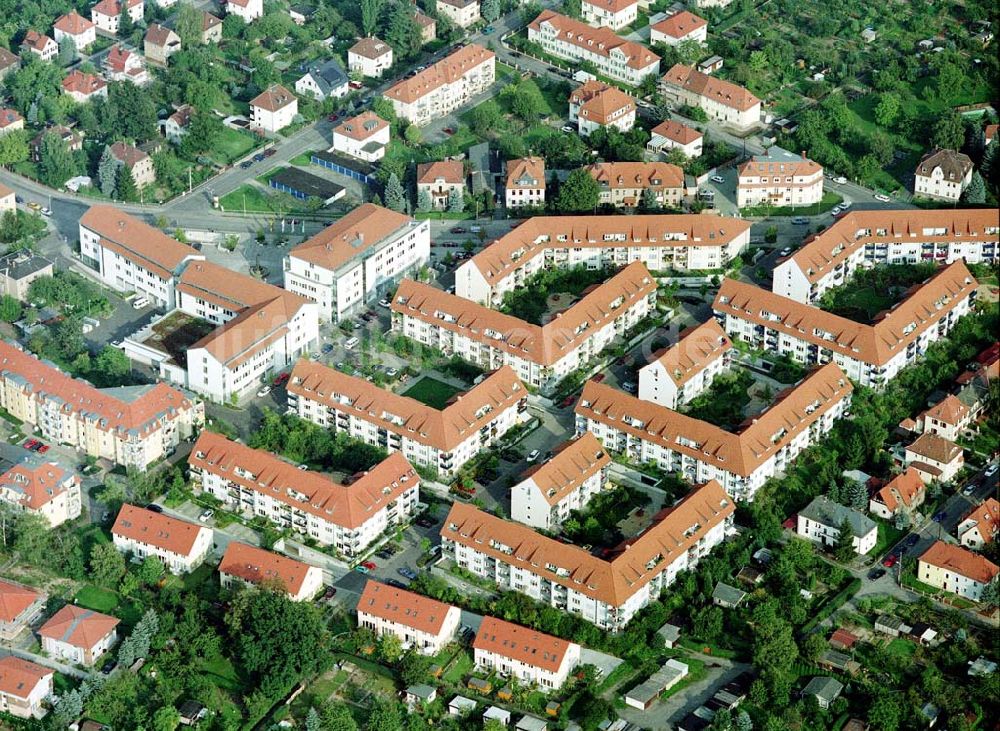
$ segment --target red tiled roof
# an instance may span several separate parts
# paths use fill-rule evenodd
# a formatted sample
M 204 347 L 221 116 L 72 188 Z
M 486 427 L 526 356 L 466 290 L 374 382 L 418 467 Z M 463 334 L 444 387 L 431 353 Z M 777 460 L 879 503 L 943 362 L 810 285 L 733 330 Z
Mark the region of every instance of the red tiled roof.
M 633 98 L 616 87 L 607 84 L 598 80 L 589 80 L 571 92 L 570 103 L 580 106 L 581 116 L 599 124 L 605 124 L 623 115 L 635 110 L 635 102 Z
M 376 60 L 392 52 L 392 48 L 386 43 L 375 37 L 368 37 L 360 40 L 349 49 L 350 53 L 364 57 L 372 60 Z
M 21 44 L 30 48 L 36 51 L 41 52 L 45 50 L 46 46 L 55 44 L 54 40 L 45 34 L 41 34 L 33 30 L 28 30 Z
M 545 172 L 544 159 L 539 157 L 529 157 L 507 161 L 506 186 L 507 191 L 523 188 L 518 181 L 523 178 L 536 181 L 533 187 L 540 189 L 545 189 Z
M 250 107 L 257 107 L 270 112 L 274 112 L 284 108 L 296 102 L 296 97 L 288 90 L 283 86 L 279 84 L 273 84 L 256 97 L 250 103 Z
M 544 10 L 529 24 L 529 29 L 538 32 L 544 23 L 552 26 L 561 40 L 574 45 L 588 52 L 610 58 L 613 50 L 624 55 L 626 65 L 633 69 L 640 70 L 650 67 L 660 61 L 660 57 L 640 44 L 617 36 L 610 28 L 604 27 L 594 28 L 582 22 L 551 10 Z
M 963 455 L 963 449 L 956 444 L 934 433 L 923 433 L 913 443 L 906 447 L 906 451 L 916 455 L 925 457 L 932 461 L 944 464 L 949 464 Z
M 1000 534 L 1000 503 L 995 498 L 991 497 L 967 514 L 961 522 L 971 521 L 975 523 L 984 544 L 992 543 Z
M 578 437 L 563 444 L 556 448 L 553 457 L 542 464 L 535 465 L 524 472 L 521 476 L 522 481 L 530 479 L 537 487 L 544 499 L 551 505 L 556 505 L 568 494 L 577 489 L 585 482 L 611 463 L 611 458 L 595 435 L 589 432 L 585 432 Z
M 495 54 L 479 45 L 471 44 L 455 51 L 446 57 L 410 78 L 399 81 L 384 92 L 385 97 L 405 103 L 412 103 L 443 85 L 452 83 L 479 66 L 494 59 Z
M 917 496 L 926 490 L 925 485 L 916 469 L 911 466 L 902 473 L 893 478 L 890 482 L 877 491 L 877 501 L 885 505 L 889 511 L 895 512 L 900 503 L 907 507 L 912 507 Z
M 511 659 L 530 666 L 539 668 L 552 673 L 557 672 L 561 667 L 567 652 L 574 643 L 490 616 L 484 616 L 473 643 L 473 648 Z
M 137 164 L 145 160 L 149 157 L 145 152 L 128 143 L 118 141 L 110 145 L 111 153 L 114 158 L 125 165 L 127 168 L 131 169 Z
M 688 90 L 699 96 L 707 98 L 725 106 L 742 111 L 746 111 L 761 103 L 760 100 L 745 88 L 738 85 L 698 71 L 693 67 L 680 64 L 675 64 L 662 79 L 664 83 Z
M 38 600 L 41 595 L 37 592 L 21 585 L 0 579 L 0 622 L 10 623 L 17 619 L 22 613 Z
M 64 92 L 72 94 L 74 93 L 88 96 L 99 91 L 107 86 L 107 82 L 99 76 L 94 74 L 84 73 L 78 69 L 74 69 L 61 82 Z
M 652 129 L 652 134 L 660 135 L 681 145 L 686 145 L 703 138 L 702 133 L 682 123 L 675 120 L 667 120 Z
M 54 24 L 54 28 L 64 33 L 71 35 L 80 35 L 89 30 L 94 28 L 94 23 L 84 18 L 74 9 L 68 13 L 58 18 Z
M 30 510 L 38 510 L 53 499 L 67 490 L 67 483 L 73 484 L 80 481 L 78 476 L 68 474 L 61 466 L 54 462 L 33 465 L 24 463 L 14 466 L 0 477 L 0 493 L 9 492 L 16 498 L 18 504 Z
M 38 631 L 39 636 L 62 642 L 86 650 L 91 649 L 112 632 L 120 622 L 120 619 L 74 605 L 68 604 L 51 617 Z
M 345 136 L 358 141 L 362 141 L 376 134 L 391 125 L 369 109 L 356 116 L 345 120 L 334 129 L 334 133 Z M 387 209 L 378 209 L 384 211 Z
M 0 659 L 0 693 L 19 699 L 27 699 L 35 688 L 48 677 L 54 675 L 54 670 L 12 655 L 8 655 Z
M 231 540 L 218 567 L 220 572 L 254 584 L 273 581 L 280 583 L 288 593 L 294 596 L 300 592 L 307 576 L 313 566 L 267 550 Z
M 416 170 L 416 178 L 417 184 L 434 184 L 440 177 L 446 184 L 464 184 L 465 177 L 463 161 L 449 160 L 418 164 Z
M 436 636 L 442 631 L 448 613 L 453 606 L 425 596 L 369 579 L 366 584 L 357 605 L 356 610 L 421 632 Z
M 1000 567 L 981 555 L 956 545 L 949 544 L 937 539 L 926 552 L 919 557 L 919 561 L 955 573 L 982 584 L 986 584 L 993 580 L 1000 571 Z
M 169 279 L 177 273 L 181 264 L 189 257 L 201 257 L 197 250 L 168 236 L 161 231 L 114 207 L 106 205 L 95 205 L 88 209 L 80 220 L 81 225 L 100 235 L 102 245 L 163 279 Z
M 0 130 L 19 122 L 23 122 L 23 119 L 19 113 L 14 109 L 0 109 Z
M 123 504 L 112 529 L 112 534 L 153 546 L 183 557 L 190 556 L 200 533 L 207 528 L 129 504 Z
M 684 38 L 708 25 L 706 20 L 686 10 L 683 10 L 653 25 L 652 28 L 672 38 L 679 39 Z
M 395 233 L 401 231 L 412 223 L 412 219 L 405 215 L 370 203 L 364 203 L 290 251 L 290 256 L 315 264 L 325 269 L 333 271 L 365 250 L 375 246 Z
M 591 175 L 602 187 L 606 187 L 610 190 L 642 188 L 655 191 L 682 188 L 684 184 L 684 172 L 679 166 L 662 162 L 606 162 L 591 165 L 586 168 Z
M 711 318 L 704 323 L 681 333 L 680 338 L 676 344 L 665 349 L 656 356 L 655 361 L 661 363 L 669 377 L 679 386 L 685 384 L 695 375 L 733 348 L 732 342 L 715 319 Z
M 923 413 L 923 418 L 932 418 L 936 420 L 952 426 L 957 426 L 969 418 L 970 412 L 970 408 L 960 401 L 956 396 L 950 394 Z
M 122 6 L 120 0 L 100 0 L 91 8 L 92 16 L 95 12 L 110 17 L 116 17 L 121 14 Z M 144 0 L 127 0 L 126 4 L 128 8 L 132 8 L 141 4 Z

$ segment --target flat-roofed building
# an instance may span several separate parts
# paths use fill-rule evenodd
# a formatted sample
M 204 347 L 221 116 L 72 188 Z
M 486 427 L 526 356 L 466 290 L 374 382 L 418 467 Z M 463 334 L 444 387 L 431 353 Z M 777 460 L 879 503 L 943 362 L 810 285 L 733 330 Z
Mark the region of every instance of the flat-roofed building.
M 584 549 L 537 533 L 531 528 L 493 516 L 469 504 L 455 502 L 441 529 L 442 554 L 464 569 L 497 584 L 500 589 L 517 591 L 555 608 L 577 616 L 609 631 L 620 631 L 643 608 L 674 582 L 678 574 L 696 566 L 698 562 L 723 540 L 736 506 L 718 483 L 714 481 L 691 490 L 679 503 L 658 513 L 650 527 L 611 550 L 605 558 L 599 558 Z
M 1000 570 L 998 566 L 983 556 L 965 548 L 937 540 L 918 558 L 917 578 L 922 582 L 973 601 L 979 601 L 986 586 L 995 580 Z
M 599 204 L 617 207 L 634 208 L 641 206 L 652 207 L 680 208 L 685 193 L 684 172 L 679 166 L 662 162 L 613 162 L 592 164 L 586 168 L 599 185 Z
M 213 546 L 213 529 L 125 503 L 119 512 L 111 532 L 115 547 L 122 553 L 129 553 L 140 559 L 152 556 L 158 557 L 168 571 L 174 574 L 188 573 L 200 566 Z
M 783 207 L 806 206 L 819 203 L 823 196 L 823 167 L 807 158 L 771 148 L 766 155 L 752 157 L 737 168 L 737 206 L 742 207 L 768 206 Z
M 278 527 L 306 536 L 325 546 L 330 546 L 346 557 L 358 556 L 388 529 L 404 524 L 415 514 L 419 497 L 419 477 L 402 454 L 391 454 L 383 461 L 357 476 L 349 485 L 340 484 L 323 474 L 300 469 L 269 452 L 248 447 L 211 432 L 204 431 L 192 448 L 188 464 L 198 488 L 246 516 L 261 516 Z
M 674 409 L 687 403 L 708 389 L 716 377 L 728 370 L 735 350 L 731 340 L 713 318 L 698 326 L 682 332 L 677 343 L 665 349 L 639 371 L 638 395 L 641 400 L 652 402 Z
M 533 527 L 551 531 L 557 529 L 569 516 L 571 510 L 582 510 L 592 498 L 601 492 L 608 484 L 608 469 L 611 462 L 611 457 L 593 434 L 586 433 L 555 448 L 552 458 L 541 464 L 535 465 L 523 473 L 522 478 L 511 490 L 511 519 Z
M 81 478 L 74 470 L 65 467 L 57 461 L 43 459 L 39 456 L 33 455 L 20 464 L 15 465 L 0 476 L 0 501 L 13 505 L 25 512 L 43 517 L 51 528 L 78 517 L 81 513 Z
M 667 100 L 675 104 L 701 108 L 713 120 L 724 123 L 740 131 L 750 130 L 759 124 L 761 117 L 761 101 L 744 87 L 703 73 L 690 66 L 675 64 L 660 81 L 660 88 Z
M 32 718 L 39 719 L 46 715 L 47 709 L 43 702 L 54 694 L 53 680 L 55 671 L 30 661 L 11 655 L 0 658 L 0 712 L 8 713 L 15 717 L 26 719 Z
M 488 673 L 495 672 L 529 686 L 535 686 L 547 692 L 561 688 L 573 670 L 580 662 L 581 649 L 578 644 L 487 615 L 482 620 L 473 643 L 474 659 L 477 668 Z
M 353 315 L 397 285 L 403 277 L 414 273 L 429 260 L 430 252 L 430 227 L 427 221 L 417 221 L 407 216 L 366 202 L 290 251 L 284 262 L 284 285 L 287 290 L 316 301 L 321 319 L 338 322 Z
M 512 428 L 525 420 L 528 391 L 509 367 L 502 367 L 439 410 L 408 397 L 383 389 L 364 379 L 348 375 L 318 363 L 303 360 L 297 363 L 287 385 L 289 408 L 301 417 L 319 425 L 402 455 L 412 463 L 432 469 L 447 477 L 454 475 L 464 464 L 495 443 Z
M 881 388 L 905 367 L 917 360 L 930 344 L 946 336 L 960 319 L 971 310 L 978 284 L 962 261 L 947 266 L 910 292 L 909 296 L 868 326 L 752 285 L 728 278 L 723 280 L 713 306 L 716 318 L 733 340 L 810 365 L 834 362 L 853 380 L 870 387 Z
M 498 307 L 505 294 L 521 286 L 533 275 L 545 269 L 585 266 L 589 269 L 623 266 L 640 260 L 650 271 L 719 269 L 724 267 L 750 245 L 750 222 L 704 214 L 662 215 L 605 216 L 541 216 L 530 218 L 475 255 L 455 271 L 456 295 L 492 307 Z
M 52 441 L 73 446 L 85 454 L 140 470 L 170 454 L 182 440 L 190 438 L 204 422 L 204 405 L 164 383 L 99 390 L 85 381 L 75 379 L 7 342 L 0 342 L 0 406 L 15 417 L 29 424 L 41 436 Z
M 461 614 L 459 608 L 422 595 L 369 579 L 366 584 L 357 605 L 358 626 L 369 629 L 377 636 L 393 635 L 399 638 L 405 648 L 411 648 L 424 655 L 435 655 L 454 639 L 459 626 Z
M 596 28 L 606 27 L 616 31 L 632 24 L 637 20 L 639 4 L 638 0 L 582 0 L 581 7 L 582 18 L 587 24 Z
M 850 211 L 774 268 L 773 292 L 800 302 L 816 302 L 827 290 L 844 284 L 860 269 L 886 264 L 914 264 L 922 262 L 950 264 L 962 258 L 969 263 L 997 263 L 1000 259 L 1000 213 L 995 209 L 887 210 Z
M 815 370 L 799 383 L 778 394 L 770 407 L 742 425 L 739 431 L 732 432 L 652 402 L 645 401 L 593 380 L 586 384 L 576 407 L 577 433 L 589 431 L 595 434 L 609 451 L 623 455 L 636 464 L 654 462 L 660 469 L 677 473 L 691 482 L 718 481 L 730 495 L 740 500 L 750 500 L 767 479 L 788 468 L 799 453 L 822 438 L 849 409 L 853 387 L 844 373 L 833 363 Z
M 659 74 L 660 57 L 639 43 L 621 38 L 608 27 L 593 28 L 585 23 L 550 10 L 544 10 L 528 25 L 528 39 L 542 46 L 545 51 L 555 56 L 572 61 L 587 61 L 593 64 L 601 75 L 632 86 L 639 86 L 647 76 Z
M 412 77 L 400 80 L 384 92 L 384 96 L 391 102 L 398 117 L 413 124 L 422 125 L 448 114 L 466 103 L 474 96 L 488 90 L 495 82 L 495 54 L 479 45 L 471 44 L 459 49 Z
M 219 566 L 220 579 L 222 586 L 229 589 L 249 585 L 261 585 L 280 586 L 292 601 L 308 601 L 317 595 L 323 588 L 323 574 L 322 569 L 273 552 L 232 540 L 228 545 Z
M 393 329 L 420 343 L 457 356 L 489 371 L 508 364 L 526 384 L 547 391 L 576 369 L 589 363 L 614 342 L 631 331 L 655 311 L 657 282 L 641 262 L 633 262 L 584 294 L 582 298 L 542 325 L 536 325 L 413 280 L 403 280 L 391 304 Z
M 46 621 L 38 631 L 42 644 L 42 649 L 51 657 L 57 660 L 87 667 L 93 667 L 99 658 L 113 646 L 117 638 L 117 627 L 120 622 L 117 618 L 71 604 L 67 604 Z

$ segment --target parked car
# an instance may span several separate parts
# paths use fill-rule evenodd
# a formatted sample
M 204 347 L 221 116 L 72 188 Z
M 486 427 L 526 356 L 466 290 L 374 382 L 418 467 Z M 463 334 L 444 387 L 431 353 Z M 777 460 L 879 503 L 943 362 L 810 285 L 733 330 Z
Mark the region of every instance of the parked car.
M 868 574 L 868 579 L 874 581 L 880 579 L 886 575 L 886 571 L 882 568 L 876 568 L 871 570 Z
M 163 513 L 163 507 L 155 503 L 151 503 L 145 506 L 146 510 L 157 513 Z
M 329 122 L 335 122 L 339 120 L 339 114 L 336 113 L 332 113 L 327 116 Z
M 397 570 L 397 573 L 404 577 L 408 579 L 413 580 L 417 578 L 417 573 L 411 569 L 406 567 L 402 567 Z
M 250 168 L 253 164 L 253 160 L 246 160 L 241 163 L 240 164 L 240 168 L 245 170 Z
M 455 134 L 455 129 L 450 127 L 447 127 L 442 130 L 445 134 L 450 136 Z
M 378 303 L 381 307 L 385 308 L 389 308 L 390 306 L 390 301 L 385 298 L 381 298 Z
M 34 212 L 40 212 L 42 207 L 39 203 L 32 201 L 27 204 L 27 207 Z
M 939 511 L 935 513 L 932 519 L 934 523 L 935 522 L 940 523 L 945 519 L 946 515 L 945 511 Z
M 350 337 L 345 343 L 345 349 L 351 350 L 357 346 L 361 341 L 356 337 Z
M 406 585 L 395 579 L 391 578 L 387 579 L 385 583 L 388 585 L 396 588 L 405 589 Z
M 271 391 L 271 387 L 268 385 L 263 385 L 256 393 L 257 397 L 264 397 L 268 395 Z
M 483 29 L 482 34 L 487 35 L 492 34 L 495 30 L 493 26 L 487 26 Z
M 52 211 L 47 207 L 42 207 L 39 212 L 42 216 L 49 217 L 52 215 Z
M 214 510 L 210 509 L 205 509 L 199 516 L 199 522 L 208 522 L 214 515 Z
M 891 568 L 896 564 L 898 560 L 898 556 L 893 554 L 886 557 L 887 558 L 882 561 L 884 567 Z
M 364 574 L 369 574 L 370 570 L 364 566 L 360 565 L 355 567 L 354 571 Z
M 975 482 L 970 483 L 963 488 L 962 493 L 965 496 L 971 496 L 977 486 Z
M 891 199 L 888 195 L 881 194 L 874 195 L 875 200 L 882 202 L 887 202 L 885 203 L 891 202 Z
M 919 536 L 916 534 L 910 534 L 905 541 L 905 546 L 910 547 L 914 546 L 915 544 L 919 542 Z
M 598 383 L 603 382 L 606 378 L 606 374 L 603 373 L 599 373 L 594 376 L 591 380 Z
M 809 220 L 804 217 L 794 217 L 791 222 L 795 225 L 809 225 Z
M 992 463 L 984 472 L 985 477 L 990 477 L 997 473 L 999 467 L 997 463 Z
M 847 183 L 847 181 L 846 177 L 842 176 L 838 176 L 833 178 L 833 182 L 840 185 L 843 185 Z
M 40 454 L 45 454 L 50 449 L 50 445 L 42 443 L 38 446 L 37 451 Z
M 289 380 L 290 376 L 290 372 L 283 372 L 278 375 L 273 381 L 273 386 L 278 387 L 284 384 Z
M 271 157 L 276 154 L 277 150 L 275 150 L 277 149 L 272 147 L 265 150 L 264 150 L 262 154 L 267 158 Z
M 785 247 L 779 252 L 779 256 L 781 257 L 785 257 L 789 256 L 792 252 L 792 249 L 789 247 Z
M 375 562 L 371 561 L 366 561 L 362 563 L 362 567 L 363 566 L 371 571 L 377 569 L 377 565 Z
M 565 408 L 573 404 L 576 399 L 576 395 L 569 395 L 563 399 L 563 400 L 560 404 L 561 408 Z
M 28 439 L 22 444 L 23 448 L 34 451 L 40 443 L 38 440 L 32 439 Z
M 710 181 L 717 184 L 721 184 L 725 183 L 725 177 L 718 175 L 714 175 L 710 177 Z
M 531 451 L 528 455 L 526 459 L 527 462 L 532 463 L 537 460 L 537 459 L 540 454 L 539 450 L 536 449 Z
M 569 125 L 564 125 L 561 127 L 561 131 L 569 133 L 575 132 L 576 130 L 573 126 Z
M 331 352 L 334 348 L 333 344 L 329 343 L 325 343 L 321 348 L 322 354 L 327 354 Z
M 256 162 L 261 162 L 265 160 L 265 155 L 262 153 L 258 153 L 253 156 L 253 160 Z
M 637 393 L 639 387 L 633 382 L 627 381 L 622 384 L 622 388 L 627 392 L 633 394 Z
M 327 600 L 332 599 L 336 594 L 338 590 L 334 587 L 330 586 L 325 589 L 323 596 L 323 598 Z

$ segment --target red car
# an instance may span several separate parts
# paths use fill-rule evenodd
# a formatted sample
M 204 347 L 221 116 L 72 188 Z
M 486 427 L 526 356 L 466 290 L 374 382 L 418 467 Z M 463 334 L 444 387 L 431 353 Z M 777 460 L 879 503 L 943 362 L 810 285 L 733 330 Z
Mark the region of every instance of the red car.
M 38 440 L 33 439 L 29 439 L 22 444 L 25 449 L 34 450 L 39 444 Z
M 605 380 L 606 376 L 607 375 L 603 373 L 599 373 L 592 378 L 592 381 L 599 383 Z
M 50 448 L 50 445 L 44 444 L 40 444 L 37 449 L 38 453 L 43 454 L 47 452 Z
M 367 562 L 363 562 L 362 566 L 367 569 L 370 570 L 374 570 L 377 568 L 377 564 L 371 561 L 365 561 Z
M 447 127 L 443 129 L 443 132 L 448 135 L 452 135 L 456 132 L 453 128 Z
M 288 381 L 290 377 L 290 373 L 285 372 L 278 375 L 273 381 L 273 386 L 280 386 L 284 384 Z
M 565 408 L 571 405 L 575 401 L 576 397 L 575 395 L 568 395 L 561 403 L 561 407 Z
M 896 564 L 898 560 L 898 556 L 894 555 L 889 555 L 882 563 L 884 567 L 891 568 Z
M 328 115 L 328 121 L 333 122 L 337 121 L 339 119 L 339 115 L 336 113 L 332 113 Z

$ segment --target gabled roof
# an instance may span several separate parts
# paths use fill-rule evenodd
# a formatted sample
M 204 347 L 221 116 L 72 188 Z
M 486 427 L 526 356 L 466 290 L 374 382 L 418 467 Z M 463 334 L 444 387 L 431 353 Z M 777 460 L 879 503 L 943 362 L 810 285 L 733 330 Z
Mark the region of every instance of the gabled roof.
M 604 27 L 594 28 L 582 22 L 551 10 L 544 10 L 529 24 L 529 29 L 538 32 L 543 24 L 551 26 L 561 40 L 576 46 L 589 53 L 603 56 L 610 59 L 613 55 L 621 57 L 624 64 L 636 70 L 645 69 L 659 62 L 661 58 L 640 44 L 617 36 L 610 28 Z
M 495 54 L 477 44 L 470 44 L 459 49 L 412 77 L 401 80 L 385 91 L 384 95 L 390 99 L 405 103 L 412 103 L 440 87 L 454 82 L 470 71 L 485 63 L 493 61 Z
M 122 4 L 120 0 L 100 0 L 91 8 L 92 18 L 94 13 L 99 13 L 106 16 L 112 17 L 116 17 L 121 14 Z M 126 0 L 126 5 L 129 9 L 135 7 L 143 3 L 143 0 Z
M 963 449 L 958 445 L 936 434 L 928 432 L 920 435 L 914 442 L 906 447 L 906 451 L 939 463 L 948 464 L 957 459 L 963 454 Z
M 912 507 L 917 496 L 925 491 L 925 485 L 917 470 L 912 467 L 907 467 L 905 471 L 895 477 L 876 493 L 877 502 L 883 503 L 890 512 L 895 512 L 900 504 L 908 507 Z
M 250 107 L 257 107 L 270 112 L 274 112 L 296 103 L 297 101 L 295 95 L 280 84 L 272 84 L 250 102 Z
M 1000 534 L 1000 503 L 995 498 L 991 497 L 967 514 L 960 523 L 960 527 L 968 522 L 975 524 L 963 530 L 962 535 L 969 530 L 977 528 L 983 544 L 992 543 Z
M 279 582 L 290 595 L 295 596 L 300 592 L 307 576 L 313 566 L 267 550 L 231 540 L 218 567 L 221 573 L 229 575 L 249 583 Z
M 738 85 L 698 71 L 693 67 L 680 64 L 675 64 L 662 79 L 665 84 L 678 87 L 715 102 L 740 111 L 746 111 L 761 103 L 760 100 L 745 88 Z
M 37 632 L 41 637 L 55 640 L 85 650 L 90 650 L 112 632 L 120 622 L 118 618 L 74 605 L 68 604 L 51 617 Z
M 163 47 L 171 43 L 179 43 L 181 38 L 171 29 L 157 23 L 153 23 L 149 25 L 146 35 L 143 40 L 153 45 Z
M 245 488 L 260 493 L 331 523 L 349 529 L 357 529 L 409 489 L 419 485 L 419 478 L 402 454 L 395 451 L 381 462 L 362 474 L 349 485 L 343 485 L 320 473 L 299 469 L 269 452 L 248 447 L 206 430 L 202 432 L 192 448 L 188 461 L 190 466 L 220 476 Z
M 23 612 L 34 604 L 42 595 L 35 591 L 19 584 L 0 579 L 0 622 L 10 623 L 17 619 Z
M 149 157 L 145 152 L 130 144 L 125 142 L 118 141 L 110 145 L 111 154 L 115 159 L 124 164 L 127 168 L 132 169 L 135 165 L 148 159 Z
M 7 70 L 9 68 L 16 66 L 20 64 L 20 58 L 6 48 L 0 48 L 0 72 Z
M 986 584 L 993 580 L 1000 571 L 1000 567 L 990 561 L 986 557 L 956 545 L 950 544 L 937 540 L 919 557 L 919 561 L 957 574 L 982 584 Z
M 42 462 L 27 461 L 12 467 L 0 477 L 0 495 L 8 493 L 23 507 L 29 510 L 38 510 L 53 499 L 67 491 L 70 486 L 80 480 L 74 473 L 69 473 L 60 465 L 54 461 Z
M 529 482 L 550 505 L 555 505 L 572 492 L 580 488 L 582 484 L 609 465 L 612 460 L 598 439 L 591 432 L 585 432 L 580 436 L 557 447 L 552 458 L 539 465 L 534 465 L 523 473 L 521 483 Z
M 545 170 L 544 159 L 539 157 L 527 157 L 508 161 L 505 186 L 507 190 L 513 190 L 525 188 L 536 189 L 545 189 Z
M 366 583 L 357 605 L 356 610 L 414 630 L 436 636 L 442 632 L 448 613 L 456 607 L 422 595 L 369 579 Z
M 945 180 L 956 181 L 962 181 L 973 166 L 971 159 L 963 153 L 948 149 L 936 149 L 924 155 L 918 163 L 916 170 L 916 175 L 930 177 L 935 169 L 940 168 Z
M 0 659 L 0 693 L 19 699 L 27 699 L 36 687 L 48 677 L 54 675 L 54 670 L 12 655 L 8 655 Z
M 191 556 L 200 533 L 209 529 L 159 513 L 132 505 L 126 503 L 122 505 L 112 530 L 112 534 L 148 545 L 154 546 L 170 553 L 185 557 Z
M 708 25 L 706 20 L 686 10 L 674 14 L 652 26 L 652 29 L 670 37 L 676 39 L 682 39 Z
M 804 508 L 799 511 L 799 515 L 827 527 L 839 529 L 843 522 L 847 521 L 853 537 L 862 538 L 878 528 L 876 524 L 864 514 L 835 502 L 822 495 L 815 498 Z
M 561 667 L 568 652 L 574 643 L 490 616 L 484 616 L 472 646 L 476 650 L 492 653 L 552 673 L 558 672 Z
M 19 122 L 23 122 L 23 118 L 21 116 L 15 109 L 4 108 L 0 110 L 0 130 Z
M 680 387 L 711 364 L 733 349 L 732 342 L 715 319 L 711 318 L 700 325 L 682 332 L 677 343 L 661 351 L 656 356 L 653 362 L 659 363 L 676 385 Z
M 73 36 L 80 35 L 94 28 L 94 23 L 84 18 L 74 9 L 68 13 L 59 17 L 54 24 L 54 29 Z
M 409 216 L 366 202 L 291 250 L 290 256 L 333 271 L 416 223 Z
M 416 171 L 416 184 L 434 184 L 438 179 L 442 179 L 446 184 L 464 184 L 465 179 L 464 164 L 459 160 L 451 160 L 417 164 Z
M 37 52 L 44 52 L 49 45 L 55 45 L 55 41 L 47 35 L 39 33 L 33 30 L 28 30 L 22 42 L 22 46 L 25 46 Z
M 102 245 L 162 279 L 168 279 L 177 274 L 182 263 L 192 257 L 202 258 L 197 250 L 168 236 L 161 231 L 112 206 L 106 205 L 96 205 L 90 207 L 80 219 L 80 224 L 99 235 Z
M 602 188 L 606 188 L 610 190 L 639 188 L 657 190 L 682 188 L 684 184 L 684 172 L 679 166 L 662 162 L 607 162 L 590 165 L 586 169 Z
M 695 129 L 675 120 L 666 120 L 653 128 L 652 135 L 658 135 L 682 145 L 686 145 L 703 138 L 703 134 Z
M 344 87 L 349 81 L 347 74 L 335 58 L 331 58 L 324 63 L 319 65 L 315 65 L 309 68 L 308 73 L 319 88 L 324 94 L 328 94 L 337 88 Z

